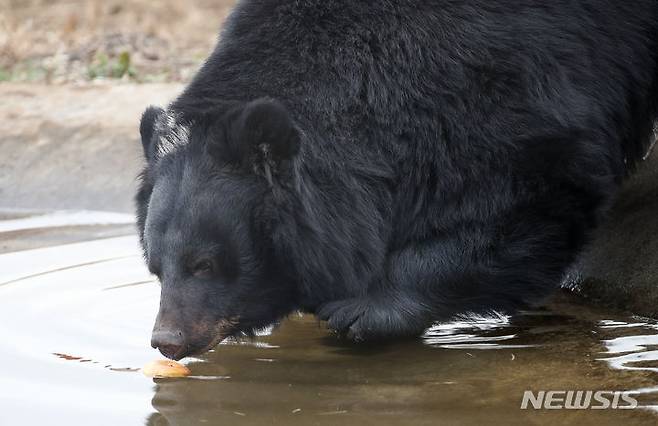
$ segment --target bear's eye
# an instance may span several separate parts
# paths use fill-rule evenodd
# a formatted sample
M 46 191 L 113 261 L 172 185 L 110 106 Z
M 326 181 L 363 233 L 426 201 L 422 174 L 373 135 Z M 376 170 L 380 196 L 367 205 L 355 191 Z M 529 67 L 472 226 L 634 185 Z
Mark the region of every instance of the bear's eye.
M 212 260 L 208 259 L 203 259 L 196 262 L 193 266 L 191 271 L 194 276 L 198 278 L 206 278 L 210 276 L 214 273 L 214 264 Z

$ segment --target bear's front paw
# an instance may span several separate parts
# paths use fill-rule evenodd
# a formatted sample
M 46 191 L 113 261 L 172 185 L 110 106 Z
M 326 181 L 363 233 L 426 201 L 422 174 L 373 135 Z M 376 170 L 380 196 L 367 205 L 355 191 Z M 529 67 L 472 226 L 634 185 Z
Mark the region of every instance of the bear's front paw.
M 317 312 L 318 318 L 327 322 L 329 328 L 350 339 L 356 341 L 373 340 L 399 336 L 401 330 L 405 329 L 405 319 L 395 310 L 388 306 L 379 303 L 375 300 L 359 298 L 355 298 L 326 303 Z
M 341 335 L 354 340 L 360 340 L 359 336 L 352 336 L 351 328 L 365 312 L 367 308 L 363 301 L 355 298 L 331 302 L 321 306 L 316 314 L 319 319 L 327 322 L 328 327 Z

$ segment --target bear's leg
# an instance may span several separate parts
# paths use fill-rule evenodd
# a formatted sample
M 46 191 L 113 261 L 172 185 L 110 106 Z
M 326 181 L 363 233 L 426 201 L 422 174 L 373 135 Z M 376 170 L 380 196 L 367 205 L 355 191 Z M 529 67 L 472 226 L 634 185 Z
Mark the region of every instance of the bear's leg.
M 512 312 L 525 305 L 526 301 L 536 299 L 560 281 L 560 272 L 552 274 L 547 269 L 562 270 L 554 265 L 532 265 L 525 255 L 507 262 L 493 263 L 484 256 L 479 260 L 472 257 L 474 253 L 465 253 L 463 248 L 467 242 L 453 246 L 449 243 L 435 242 L 425 252 L 419 251 L 418 247 L 404 250 L 392 255 L 387 278 L 382 279 L 379 285 L 371 286 L 366 295 L 327 303 L 317 311 L 317 317 L 328 322 L 328 327 L 355 341 L 370 340 L 419 335 L 434 322 L 451 320 L 457 314 L 470 313 L 486 314 L 493 311 Z M 560 264 L 566 268 L 568 261 Z
M 422 304 L 420 296 L 393 291 L 382 291 L 374 294 L 331 302 L 324 305 L 315 313 L 322 320 L 327 321 L 328 327 L 349 338 L 356 341 L 381 339 L 393 337 L 414 336 L 420 335 L 431 323 L 430 309 Z
M 442 282 L 451 261 L 445 257 L 460 252 L 457 241 L 447 239 L 430 241 L 411 245 L 407 248 L 390 253 L 387 260 L 384 276 L 379 276 L 371 282 L 366 295 L 326 303 L 317 310 L 316 315 L 322 320 L 327 321 L 328 327 L 349 338 L 357 341 L 419 335 L 435 321 L 449 319 L 454 312 L 442 311 L 445 307 L 438 296 Z
M 540 203 L 533 206 L 520 206 L 518 211 L 507 212 L 506 219 L 478 226 L 472 224 L 457 231 L 453 235 L 409 244 L 406 248 L 390 253 L 384 273 L 370 285 L 365 295 L 327 303 L 317 310 L 318 318 L 327 321 L 329 327 L 355 340 L 365 340 L 419 335 L 435 321 L 446 321 L 460 314 L 469 313 L 485 314 L 493 311 L 510 313 L 541 300 L 560 283 L 567 268 L 572 263 L 590 228 L 588 216 L 593 212 L 590 206 L 583 207 L 570 203 L 573 209 L 551 209 L 550 204 Z

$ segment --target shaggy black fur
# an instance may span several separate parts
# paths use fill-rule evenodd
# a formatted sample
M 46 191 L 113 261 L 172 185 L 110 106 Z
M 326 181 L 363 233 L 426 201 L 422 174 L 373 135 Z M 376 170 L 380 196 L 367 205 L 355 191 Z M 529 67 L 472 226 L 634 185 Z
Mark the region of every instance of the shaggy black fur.
M 217 47 L 182 95 L 165 111 L 151 107 L 144 115 L 141 128 L 148 163 L 137 199 L 139 224 L 148 264 L 163 284 L 160 317 L 174 317 L 155 327 L 180 332 L 184 349 L 164 353 L 175 358 L 205 349 L 220 336 L 268 324 L 296 309 L 317 313 L 329 326 L 358 340 L 420 334 L 429 324 L 464 312 L 513 311 L 545 296 L 557 285 L 605 211 L 623 178 L 648 148 L 658 95 L 658 0 L 438 0 L 432 1 L 242 0 L 229 18 Z

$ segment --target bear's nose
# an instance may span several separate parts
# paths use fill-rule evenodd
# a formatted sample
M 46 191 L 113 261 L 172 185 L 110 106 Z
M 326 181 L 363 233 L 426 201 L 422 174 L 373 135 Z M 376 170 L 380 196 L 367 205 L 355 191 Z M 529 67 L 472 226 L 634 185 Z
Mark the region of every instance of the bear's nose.
M 151 346 L 158 349 L 165 357 L 176 360 L 183 358 L 186 351 L 186 346 L 184 338 L 181 331 L 176 332 L 169 330 L 161 330 L 154 330 L 151 341 Z

